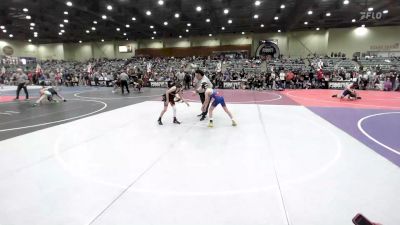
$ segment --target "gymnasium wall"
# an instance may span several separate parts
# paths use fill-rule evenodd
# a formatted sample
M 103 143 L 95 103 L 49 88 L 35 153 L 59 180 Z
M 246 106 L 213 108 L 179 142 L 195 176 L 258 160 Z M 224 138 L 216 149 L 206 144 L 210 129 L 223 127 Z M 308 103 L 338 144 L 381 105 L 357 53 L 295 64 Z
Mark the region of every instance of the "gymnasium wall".
M 3 50 L 2 50 L 5 46 L 9 46 L 13 48 L 14 52 L 13 56 L 18 56 L 33 57 L 37 57 L 38 53 L 38 49 L 37 45 L 32 44 L 27 42 L 18 41 L 10 40 L 0 40 L 0 55 L 3 55 Z
M 64 44 L 60 43 L 56 44 L 44 44 L 38 45 L 37 58 L 41 59 L 50 60 L 63 60 L 64 58 Z
M 331 52 L 343 52 L 350 58 L 354 52 L 364 52 L 374 50 L 388 46 L 390 51 L 400 51 L 399 43 L 400 41 L 400 26 L 386 27 L 344 28 L 314 30 L 277 33 L 269 33 L 253 34 L 249 33 L 244 35 L 236 34 L 231 34 L 215 35 L 211 37 L 193 37 L 185 38 L 125 41 L 94 42 L 55 44 L 44 44 L 36 45 L 25 42 L 10 40 L 0 40 L 0 54 L 2 54 L 1 49 L 5 46 L 11 46 L 14 50 L 14 56 L 25 56 L 36 57 L 40 59 L 60 59 L 84 61 L 90 58 L 129 58 L 138 54 L 168 56 L 176 56 L 207 55 L 218 49 L 232 50 L 250 46 L 251 55 L 254 55 L 260 40 L 273 40 L 277 42 L 281 52 L 284 56 L 299 57 L 306 57 L 309 53 L 326 54 L 330 55 Z M 118 53 L 118 45 L 131 45 L 133 49 L 133 53 Z
M 251 49 L 251 45 L 247 45 L 234 45 L 212 46 L 205 46 L 183 47 L 161 48 L 149 48 L 137 49 L 136 53 L 137 55 L 156 56 L 170 57 L 174 56 L 174 57 L 197 56 L 207 56 L 211 55 L 214 51 L 223 51 L 242 50 L 246 50 L 250 53 Z
M 332 52 L 337 52 L 338 50 L 345 53 L 348 57 L 352 56 L 354 52 L 379 51 L 388 51 L 384 49 L 389 46 L 389 51 L 395 51 L 399 52 L 400 50 L 399 43 L 400 45 L 400 26 L 396 27 L 371 27 L 352 29 L 340 28 L 342 29 L 330 29 L 329 32 L 328 47 L 327 51 L 329 55 L 331 51 Z M 391 48 L 397 44 L 398 48 Z

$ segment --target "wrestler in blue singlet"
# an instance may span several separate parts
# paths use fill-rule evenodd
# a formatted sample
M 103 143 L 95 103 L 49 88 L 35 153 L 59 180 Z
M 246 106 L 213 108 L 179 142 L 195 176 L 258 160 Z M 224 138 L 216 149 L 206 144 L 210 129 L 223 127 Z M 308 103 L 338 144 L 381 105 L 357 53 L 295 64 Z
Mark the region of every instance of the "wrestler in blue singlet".
M 222 107 L 225 107 L 226 105 L 224 99 L 224 97 L 220 95 L 219 96 L 219 92 L 217 90 L 213 89 L 213 93 L 211 94 L 210 98 L 214 99 L 213 104 L 212 102 L 212 106 L 216 107 L 219 104 L 221 104 Z

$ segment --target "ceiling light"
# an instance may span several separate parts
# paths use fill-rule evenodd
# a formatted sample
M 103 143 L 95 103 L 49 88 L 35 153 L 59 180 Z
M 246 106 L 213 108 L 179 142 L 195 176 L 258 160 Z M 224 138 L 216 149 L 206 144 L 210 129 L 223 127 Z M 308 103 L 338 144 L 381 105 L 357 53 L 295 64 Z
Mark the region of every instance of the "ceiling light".
M 275 15 L 274 20 L 278 20 L 279 18 L 280 17 L 276 16 Z
M 362 23 L 361 27 L 365 28 L 365 25 L 363 24 Z
M 168 22 L 166 21 L 165 20 L 163 24 L 166 26 L 168 25 Z
M 253 17 L 254 19 L 258 19 L 259 17 L 258 13 L 257 15 L 256 13 Z
M 186 32 L 189 32 L 189 29 L 186 29 Z
M 332 13 L 328 12 L 326 14 L 327 17 L 331 16 L 331 14 Z
M 7 29 L 6 31 L 4 28 L 3 33 L 7 33 Z
M 316 28 L 317 31 L 321 30 L 319 29 L 321 28 Z
M 373 11 L 373 9 L 374 8 L 370 7 L 369 6 L 368 11 Z
M 191 23 L 187 23 L 187 26 L 190 27 L 191 25 Z
M 65 30 L 62 30 L 59 32 L 64 33 L 65 33 Z
M 179 13 L 175 13 L 174 17 L 177 18 L 181 17 L 180 16 L 180 14 Z
M 282 31 L 280 29 L 276 32 L 280 33 Z
M 181 34 L 179 37 L 180 38 L 182 38 Z
M 97 29 L 94 27 L 90 28 L 94 31 Z
M 26 19 L 30 20 L 32 18 L 30 17 L 32 16 L 28 15 L 27 14 Z
M 285 5 L 283 4 L 279 7 L 282 9 L 286 8 L 285 7 Z
M 30 40 L 29 38 L 28 42 L 32 42 L 31 38 Z
M 105 20 L 107 19 L 107 16 L 106 15 L 102 15 L 102 19 Z
M 30 26 L 35 26 L 35 23 L 30 23 Z
M 154 40 L 154 37 L 151 37 L 152 40 Z
M 356 19 L 352 19 L 351 23 L 352 21 L 352 23 L 356 22 Z
M 229 9 L 224 9 L 223 13 L 226 14 L 230 13 L 229 12 Z
M 125 25 L 126 28 L 130 28 L 130 25 L 128 24 Z
M 307 13 L 308 15 L 312 15 L 313 13 L 312 9 L 311 11 L 310 9 Z
M 34 32 L 34 35 L 37 35 L 38 33 L 39 32 Z
M 136 21 L 136 17 L 132 17 L 131 21 L 132 19 L 132 21 Z
M 154 29 L 154 26 L 152 25 L 150 25 L 150 29 Z
M 208 19 L 207 17 L 206 22 L 209 23 L 210 21 L 209 17 Z
M 111 11 L 113 8 L 111 5 L 107 5 L 107 10 Z
M 5 29 L 5 26 L 1 25 L 3 26 L 0 26 L 0 29 L 3 29 L 1 30 Z
M 30 30 L 34 30 L 34 27 L 30 27 Z
M 151 15 L 151 11 L 147 10 L 146 13 L 146 15 L 150 16 Z
M 210 37 L 212 37 L 212 34 L 209 34 Z
M 154 31 L 153 30 L 153 34 L 156 34 L 158 32 Z
M 70 7 L 73 5 L 71 1 L 67 1 L 69 2 L 66 2 L 66 5 Z
M 128 33 L 123 33 L 124 36 L 128 35 L 126 34 Z
M 197 6 L 196 9 L 197 13 L 198 12 L 202 11 L 202 7 L 201 6 Z
M 82 43 L 81 39 L 79 42 L 80 43 Z
M 221 30 L 225 30 L 225 27 L 221 27 Z
M 24 13 L 25 12 L 26 12 L 30 11 L 26 8 L 23 8 Z
M 64 15 L 68 15 L 68 11 L 64 11 Z
M 304 21 L 304 25 L 308 25 L 308 24 L 307 20 L 305 23 Z
M 116 32 L 117 30 L 119 33 L 120 29 L 121 28 L 116 28 Z
M 257 2 L 256 0 L 254 4 L 256 5 L 254 6 L 258 6 L 262 3 L 261 2 L 257 0 Z
M 12 38 L 13 36 L 13 34 L 9 34 L 9 37 Z
M 230 18 L 228 21 L 228 24 L 231 24 L 232 22 L 232 20 Z
M 61 32 L 58 33 L 61 37 L 62 33 Z
M 243 35 L 246 33 L 244 32 L 240 33 Z
M 91 32 L 88 30 L 86 30 L 86 33 L 89 34 Z
M 164 1 L 163 0 L 159 0 L 158 3 L 159 5 L 163 5 L 164 3 Z
M 93 21 L 93 24 L 97 24 L 97 21 Z
M 390 11 L 387 10 L 384 10 L 383 13 L 386 14 Z
M 343 3 L 344 5 L 348 5 L 350 3 L 349 0 L 344 0 Z
M 68 19 L 64 19 L 64 23 L 68 23 L 70 21 Z
M 264 26 L 264 24 L 262 24 L 259 26 L 263 28 Z
M 101 39 L 101 42 L 104 42 L 104 39 Z

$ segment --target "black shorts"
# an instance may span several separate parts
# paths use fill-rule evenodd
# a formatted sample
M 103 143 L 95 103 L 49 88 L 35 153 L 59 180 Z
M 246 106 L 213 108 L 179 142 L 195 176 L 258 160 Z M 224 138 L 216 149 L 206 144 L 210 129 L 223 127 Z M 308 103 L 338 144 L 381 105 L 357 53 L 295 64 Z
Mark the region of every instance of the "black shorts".
M 175 99 L 174 101 L 175 96 L 171 95 L 169 97 L 169 102 L 172 106 L 175 105 Z M 166 102 L 166 95 L 164 95 L 166 94 L 162 95 L 162 101 L 164 102 L 164 106 L 165 105 L 169 104 Z
M 58 94 L 53 88 L 49 88 L 48 91 L 53 95 L 58 95 Z
M 351 97 L 353 97 L 353 98 L 357 96 L 352 92 L 351 91 L 346 89 L 343 93 L 342 96 L 344 96 L 344 97 L 348 95 Z

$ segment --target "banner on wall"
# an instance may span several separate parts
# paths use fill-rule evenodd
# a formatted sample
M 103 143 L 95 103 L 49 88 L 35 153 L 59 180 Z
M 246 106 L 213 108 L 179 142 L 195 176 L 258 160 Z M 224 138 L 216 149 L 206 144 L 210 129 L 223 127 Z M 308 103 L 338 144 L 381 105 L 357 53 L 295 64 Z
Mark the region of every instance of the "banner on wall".
M 150 87 L 160 87 L 164 88 L 168 87 L 168 82 L 166 81 L 150 81 Z
M 242 85 L 243 81 L 224 81 L 223 84 L 223 88 L 226 89 L 240 89 L 241 85 Z
M 343 89 L 348 86 L 352 84 L 354 82 L 350 81 L 329 81 L 328 84 L 329 89 Z
M 278 58 L 280 55 L 280 51 L 279 49 L 277 40 L 263 40 L 259 42 L 259 45 L 256 51 L 256 57 L 257 57 Z

